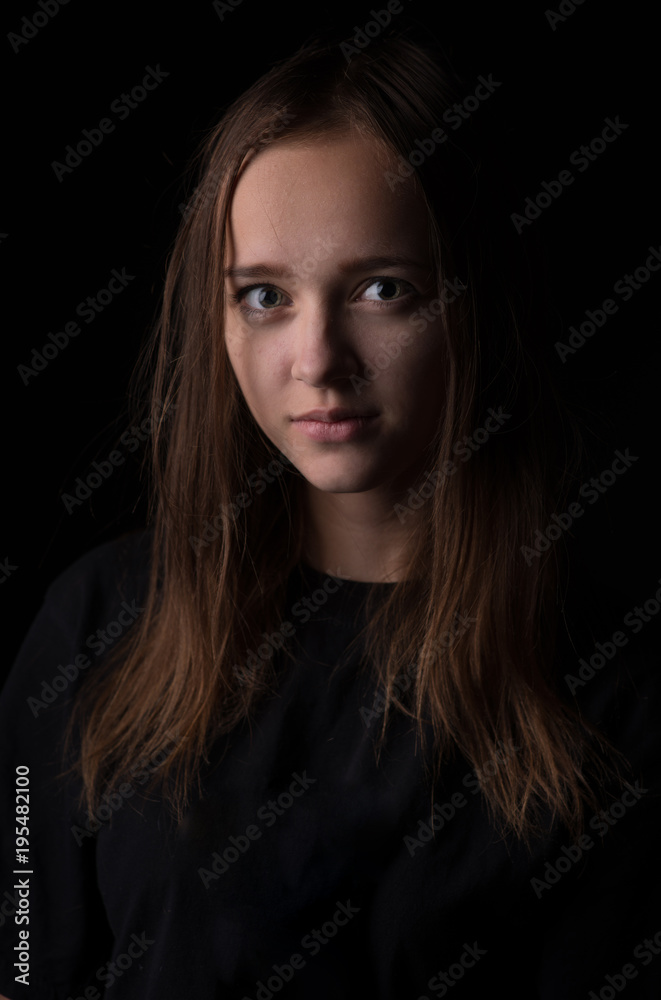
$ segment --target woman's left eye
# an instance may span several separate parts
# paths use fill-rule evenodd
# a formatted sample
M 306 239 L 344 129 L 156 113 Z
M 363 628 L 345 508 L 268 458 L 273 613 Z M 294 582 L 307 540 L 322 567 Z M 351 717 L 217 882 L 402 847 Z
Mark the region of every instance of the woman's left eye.
M 373 280 L 361 297 L 366 297 L 368 301 L 374 302 L 385 305 L 392 301 L 395 301 L 404 297 L 409 292 L 414 290 L 409 283 L 399 279 L 385 277 Z M 376 295 L 365 295 L 372 289 L 376 290 Z

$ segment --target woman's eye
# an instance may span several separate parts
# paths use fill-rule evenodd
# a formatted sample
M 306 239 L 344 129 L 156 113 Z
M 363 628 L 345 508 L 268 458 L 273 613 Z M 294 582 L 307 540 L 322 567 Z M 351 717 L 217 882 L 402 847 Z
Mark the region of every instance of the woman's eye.
M 411 285 L 399 279 L 389 278 L 380 278 L 372 281 L 363 294 L 366 300 L 384 304 L 390 301 L 396 300 L 401 298 L 413 289 Z M 366 294 L 374 289 L 374 294 Z
M 247 286 L 231 296 L 234 301 L 239 304 L 243 312 L 252 316 L 262 315 L 288 303 L 287 298 L 282 291 L 273 286 L 263 284 Z M 372 280 L 360 297 L 377 305 L 387 306 L 392 302 L 398 301 L 415 290 L 409 283 L 399 279 L 385 277 Z
M 235 301 L 240 302 L 245 302 L 247 310 L 253 312 L 267 311 L 283 304 L 284 294 L 274 287 L 267 285 L 256 285 L 241 289 L 234 297 Z

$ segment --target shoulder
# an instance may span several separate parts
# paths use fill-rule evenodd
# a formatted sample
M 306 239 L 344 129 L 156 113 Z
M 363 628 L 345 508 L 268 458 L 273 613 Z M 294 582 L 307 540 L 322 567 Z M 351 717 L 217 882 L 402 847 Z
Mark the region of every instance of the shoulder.
M 144 589 L 148 580 L 152 534 L 150 530 L 139 530 L 122 535 L 110 541 L 92 548 L 80 556 L 56 576 L 46 589 L 45 601 L 59 607 L 66 603 L 68 595 L 95 592 L 100 596 L 133 585 Z
M 11 711 L 20 702 L 35 716 L 53 703 L 60 704 L 69 699 L 61 695 L 72 695 L 83 675 L 130 629 L 141 613 L 149 579 L 152 532 L 143 530 L 123 535 L 87 551 L 58 574 L 46 588 L 43 601 L 34 618 L 3 688 L 1 706 Z
M 119 617 L 119 621 L 132 624 L 139 612 L 147 591 L 149 577 L 152 532 L 143 530 L 125 534 L 85 552 L 61 572 L 46 589 L 42 610 L 51 622 L 70 634 L 84 633 L 87 637 L 108 624 L 113 632 L 118 627 L 111 624 Z

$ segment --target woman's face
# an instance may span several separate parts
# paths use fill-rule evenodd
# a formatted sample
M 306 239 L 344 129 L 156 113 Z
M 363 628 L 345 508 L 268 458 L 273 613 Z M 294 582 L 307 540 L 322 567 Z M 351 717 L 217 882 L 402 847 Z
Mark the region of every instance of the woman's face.
M 353 493 L 382 488 L 396 494 L 412 485 L 442 414 L 444 402 L 444 337 L 442 316 L 408 322 L 436 293 L 429 253 L 426 208 L 408 180 L 390 185 L 385 173 L 394 170 L 374 143 L 353 135 L 305 145 L 277 144 L 252 159 L 241 176 L 232 202 L 228 238 L 225 327 L 228 356 L 251 413 L 267 437 L 317 490 L 335 493 Z M 339 409 L 358 419 L 336 420 Z M 317 419 L 301 419 L 313 410 Z

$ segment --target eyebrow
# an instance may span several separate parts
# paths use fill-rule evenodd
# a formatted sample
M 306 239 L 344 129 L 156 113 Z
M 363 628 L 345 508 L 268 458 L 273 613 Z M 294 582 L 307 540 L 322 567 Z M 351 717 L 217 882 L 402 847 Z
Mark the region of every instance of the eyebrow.
M 339 265 L 339 270 L 343 273 L 353 273 L 361 271 L 374 271 L 389 268 L 400 268 L 405 267 L 428 271 L 430 265 L 412 259 L 404 255 L 396 254 L 351 259 Z M 265 264 L 256 264 L 251 266 L 237 267 L 226 267 L 223 272 L 224 278 L 293 278 L 293 272 L 287 268 Z

